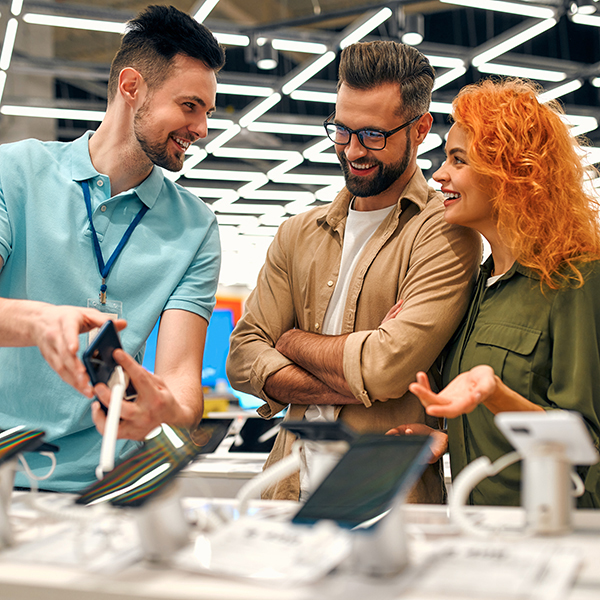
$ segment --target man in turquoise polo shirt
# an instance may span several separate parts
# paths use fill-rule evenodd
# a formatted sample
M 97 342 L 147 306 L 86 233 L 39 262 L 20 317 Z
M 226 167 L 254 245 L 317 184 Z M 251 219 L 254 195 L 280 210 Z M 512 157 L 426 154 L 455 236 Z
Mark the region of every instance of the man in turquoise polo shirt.
M 224 63 L 224 52 L 210 32 L 186 14 L 171 7 L 150 7 L 131 21 L 111 68 L 106 117 L 95 133 L 89 132 L 72 143 L 26 141 L 0 146 L 0 346 L 0 429 L 22 425 L 47 431 L 46 439 L 60 446 L 55 473 L 41 487 L 59 491 L 78 491 L 93 481 L 106 417 L 98 402 L 89 403 L 95 392 L 105 406 L 111 399 L 106 386 L 91 387 L 79 356 L 87 341 L 86 332 L 102 324 L 110 315 L 117 320 L 124 349 L 114 356 L 130 376 L 139 394 L 136 402 L 123 404 L 118 450 L 121 454 L 162 422 L 193 428 L 201 419 L 203 405 L 201 375 L 205 334 L 214 305 L 220 261 L 220 248 L 217 223 L 212 211 L 197 197 L 165 177 L 160 167 L 173 171 L 181 170 L 187 146 L 207 134 L 207 118 L 215 107 L 216 73 Z M 149 374 L 139 364 L 147 338 L 162 313 L 154 374 Z M 44 456 L 28 455 L 29 466 L 38 477 L 48 470 L 49 462 Z M 29 486 L 28 481 L 18 473 L 16 485 Z

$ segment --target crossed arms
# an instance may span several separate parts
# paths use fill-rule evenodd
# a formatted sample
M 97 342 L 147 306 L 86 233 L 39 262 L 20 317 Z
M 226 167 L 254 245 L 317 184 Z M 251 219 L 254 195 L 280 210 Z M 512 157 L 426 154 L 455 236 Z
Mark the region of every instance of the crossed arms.
M 419 225 L 400 275 L 388 271 L 389 277 L 361 289 L 361 305 L 350 307 L 357 312 L 357 331 L 339 336 L 325 336 L 310 330 L 319 306 L 302 306 L 306 284 L 302 277 L 306 272 L 319 271 L 317 255 L 308 256 L 297 250 L 298 237 L 289 221 L 282 224 L 270 248 L 256 287 L 246 304 L 246 311 L 232 335 L 227 375 L 235 388 L 262 397 L 269 405 L 260 414 L 271 416 L 289 404 L 363 404 L 368 407 L 375 400 L 385 400 L 404 396 L 417 371 L 430 368 L 457 326 L 468 302 L 468 295 L 478 263 L 480 247 L 480 239 L 467 230 L 450 227 L 435 215 Z M 367 293 L 377 296 L 383 294 L 390 299 L 383 312 L 370 309 Z M 385 312 L 399 301 L 403 299 L 402 308 L 386 321 Z

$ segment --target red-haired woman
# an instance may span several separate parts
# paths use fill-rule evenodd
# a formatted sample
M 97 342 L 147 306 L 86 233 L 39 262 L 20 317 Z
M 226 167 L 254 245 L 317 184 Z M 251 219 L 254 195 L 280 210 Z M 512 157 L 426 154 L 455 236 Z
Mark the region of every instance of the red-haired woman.
M 535 86 L 520 80 L 486 81 L 464 88 L 453 102 L 453 125 L 446 141 L 446 161 L 434 175 L 445 193 L 446 221 L 478 230 L 490 243 L 492 254 L 482 267 L 470 309 L 451 346 L 444 370 L 445 387 L 438 395 L 431 392 L 426 375 L 420 372 L 409 389 L 419 397 L 430 415 L 448 417 L 449 448 L 453 475 L 482 454 L 493 461 L 513 449 L 492 420 L 497 412 L 566 409 L 578 411 L 583 417 L 598 448 L 600 436 L 600 241 L 596 201 L 585 191 L 580 146 L 563 121 L 557 104 L 540 104 Z M 473 504 L 519 505 L 520 469 L 516 464 L 495 477 L 484 480 L 472 493 Z M 579 507 L 600 507 L 600 465 L 579 470 L 587 490 L 579 500 Z

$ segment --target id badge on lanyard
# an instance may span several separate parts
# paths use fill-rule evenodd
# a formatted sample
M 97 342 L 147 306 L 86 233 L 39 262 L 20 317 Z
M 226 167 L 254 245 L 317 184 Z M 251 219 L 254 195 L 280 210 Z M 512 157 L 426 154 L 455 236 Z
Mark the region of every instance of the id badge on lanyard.
M 100 298 L 88 298 L 87 303 L 87 308 L 93 308 L 108 315 L 113 320 L 121 319 L 123 314 L 122 303 L 121 301 L 114 301 L 108 300 L 104 303 L 101 302 Z M 88 332 L 88 346 L 96 336 L 98 332 L 99 328 L 94 328 Z
M 123 315 L 122 301 L 107 300 L 107 289 L 106 280 L 112 266 L 137 226 L 149 208 L 144 204 L 131 223 L 114 251 L 105 264 L 96 231 L 93 223 L 90 196 L 88 181 L 82 181 L 82 186 L 90 227 L 92 234 L 93 245 L 97 260 L 99 270 L 102 280 L 98 299 L 90 298 L 87 301 L 87 307 L 96 309 L 108 315 L 113 319 L 120 319 Z M 98 328 L 95 328 L 88 333 L 88 343 L 92 341 L 97 334 Z

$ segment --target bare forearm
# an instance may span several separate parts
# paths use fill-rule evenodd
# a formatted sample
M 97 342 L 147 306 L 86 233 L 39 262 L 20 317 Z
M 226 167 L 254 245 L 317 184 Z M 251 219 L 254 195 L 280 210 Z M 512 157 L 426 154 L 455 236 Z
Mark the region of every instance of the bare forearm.
M 40 319 L 46 305 L 41 302 L 25 300 L 17 300 L 1 298 L 0 303 L 0 337 L 2 346 L 9 347 L 16 347 L 35 346 L 37 343 L 34 326 Z
M 483 403 L 493 414 L 497 414 L 501 412 L 516 411 L 541 411 L 545 410 L 541 406 L 531 402 L 504 384 L 499 377 L 494 375 L 496 386 L 495 390 Z
M 167 422 L 172 425 L 175 425 L 192 429 L 196 427 L 201 421 L 204 407 L 204 400 L 201 381 L 196 378 L 183 375 L 172 374 L 170 375 L 164 374 L 163 378 L 169 390 L 172 394 L 176 402 L 176 407 L 171 417 Z
M 351 396 L 343 395 L 329 387 L 309 372 L 296 365 L 289 365 L 269 376 L 264 384 L 264 391 L 270 397 L 284 404 L 321 405 L 361 404 L 361 401 Z
M 284 333 L 276 344 L 276 349 L 303 369 L 325 384 L 325 386 L 346 397 L 353 397 L 343 373 L 343 357 L 344 347 L 347 336 L 327 336 L 310 333 L 301 330 L 295 329 Z

